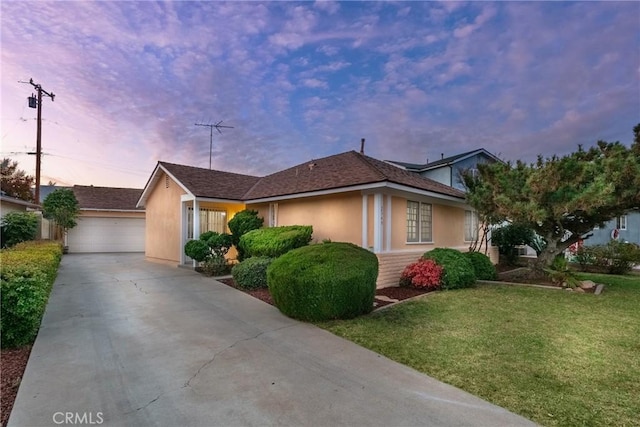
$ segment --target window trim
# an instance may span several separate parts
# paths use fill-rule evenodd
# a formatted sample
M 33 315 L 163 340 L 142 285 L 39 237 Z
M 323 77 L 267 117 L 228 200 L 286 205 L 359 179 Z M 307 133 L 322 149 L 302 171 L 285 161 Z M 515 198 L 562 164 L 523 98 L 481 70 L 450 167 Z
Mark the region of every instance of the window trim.
M 464 242 L 474 242 L 478 240 L 479 236 L 479 219 L 476 211 L 472 210 L 465 210 L 464 229 Z M 472 232 L 473 235 L 471 240 L 467 239 L 467 213 L 470 213 L 471 223 L 471 227 L 475 226 Z
M 616 218 L 616 227 L 618 230 L 625 231 L 627 230 L 627 215 L 625 214 L 626 215 L 622 215 Z
M 416 201 L 407 199 L 406 222 L 405 244 L 433 244 L 433 205 L 430 203 Z M 423 217 L 423 206 L 429 206 L 429 233 L 428 240 L 423 239 L 424 230 L 423 229 L 424 222 Z M 415 219 L 410 220 L 415 223 L 414 227 L 410 227 L 410 221 L 409 216 L 410 214 L 409 209 L 410 205 L 416 206 L 415 215 Z M 415 238 L 410 238 L 410 228 L 413 229 L 415 226 Z

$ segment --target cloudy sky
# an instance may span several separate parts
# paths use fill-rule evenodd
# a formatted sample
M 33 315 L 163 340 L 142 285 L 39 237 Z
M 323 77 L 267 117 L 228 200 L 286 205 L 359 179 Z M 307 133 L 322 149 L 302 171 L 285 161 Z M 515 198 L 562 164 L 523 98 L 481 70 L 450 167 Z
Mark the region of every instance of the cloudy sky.
M 601 139 L 631 144 L 633 126 L 640 121 L 640 3 L 636 2 L 275 2 L 1 2 L 2 156 L 17 160 L 25 171 L 35 173 L 35 158 L 22 153 L 35 150 L 36 110 L 28 107 L 27 98 L 34 89 L 23 82 L 31 78 L 57 97 L 43 101 L 43 182 L 142 188 L 158 160 L 208 168 L 210 131 L 194 123 L 218 123 L 234 127 L 213 135 L 213 168 L 260 176 L 315 158 L 360 148 L 360 138 L 366 138 L 366 153 L 376 158 L 422 162 L 483 147 L 504 159 L 532 161 L 539 155 L 564 154 Z

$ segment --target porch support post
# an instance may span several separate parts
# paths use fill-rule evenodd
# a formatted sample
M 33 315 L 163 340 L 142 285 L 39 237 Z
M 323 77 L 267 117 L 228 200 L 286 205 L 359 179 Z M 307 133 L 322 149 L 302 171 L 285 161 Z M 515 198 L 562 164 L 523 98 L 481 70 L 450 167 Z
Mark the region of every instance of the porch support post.
M 180 265 L 184 265 L 186 262 L 186 256 L 184 252 L 183 247 L 186 242 L 187 232 L 187 223 L 188 213 L 187 202 L 181 199 L 180 214 L 180 241 L 179 239 L 180 245 L 179 249 L 180 257 Z
M 387 194 L 385 202 L 385 214 L 384 218 L 385 232 L 385 251 L 391 251 L 391 246 L 392 224 L 392 196 Z
M 197 199 L 194 197 L 193 204 L 193 238 L 198 239 L 200 235 L 200 205 Z M 197 262 L 193 259 L 193 265 L 194 269 L 197 265 Z
M 363 193 L 362 198 L 362 247 L 366 249 L 368 248 L 368 195 Z
M 374 196 L 374 253 L 381 253 L 383 246 L 383 194 L 376 193 Z

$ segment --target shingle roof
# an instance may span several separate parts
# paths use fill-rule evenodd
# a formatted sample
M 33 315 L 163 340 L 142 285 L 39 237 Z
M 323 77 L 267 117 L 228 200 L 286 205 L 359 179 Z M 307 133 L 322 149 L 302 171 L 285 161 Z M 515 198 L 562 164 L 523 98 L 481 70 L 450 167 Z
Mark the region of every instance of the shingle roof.
M 75 196 L 78 201 L 80 209 L 119 210 L 144 210 L 144 208 L 137 208 L 136 204 L 143 190 L 139 189 L 105 187 L 85 186 L 75 185 L 72 189 Z
M 347 152 L 311 161 L 264 177 L 244 196 L 244 200 L 250 200 L 340 188 L 386 181 L 409 186 L 415 188 L 439 193 L 455 197 L 464 197 L 464 193 L 414 173 L 396 167 L 376 159 L 362 155 L 354 151 Z
M 158 162 L 163 167 L 192 193 L 197 197 L 237 200 L 241 200 L 245 194 L 260 178 L 253 176 L 239 174 L 206 169 L 164 162 Z
M 319 191 L 338 189 L 362 185 L 388 182 L 462 199 L 465 197 L 464 193 L 456 189 L 387 163 L 358 153 L 354 151 L 347 152 L 309 161 L 261 178 L 257 177 L 162 162 L 157 163 L 177 179 L 184 187 L 196 197 L 248 201 L 283 196 L 287 196 Z M 146 187 L 153 186 L 156 179 L 152 177 Z M 142 198 L 139 203 L 144 204 Z

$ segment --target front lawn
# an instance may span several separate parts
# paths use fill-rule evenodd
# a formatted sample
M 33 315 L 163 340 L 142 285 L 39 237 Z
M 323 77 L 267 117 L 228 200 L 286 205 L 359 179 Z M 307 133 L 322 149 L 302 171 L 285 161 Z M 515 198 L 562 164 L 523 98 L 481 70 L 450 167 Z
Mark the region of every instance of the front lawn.
M 321 327 L 440 380 L 458 387 L 543 425 L 611 425 L 626 426 L 637 425 L 640 418 L 640 291 L 640 276 L 582 275 L 582 279 L 590 279 L 607 285 L 603 294 L 599 296 L 555 290 L 495 285 L 480 285 L 476 288 L 436 293 L 416 301 L 400 304 L 385 310 L 351 320 L 319 323 Z

